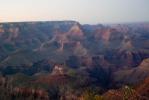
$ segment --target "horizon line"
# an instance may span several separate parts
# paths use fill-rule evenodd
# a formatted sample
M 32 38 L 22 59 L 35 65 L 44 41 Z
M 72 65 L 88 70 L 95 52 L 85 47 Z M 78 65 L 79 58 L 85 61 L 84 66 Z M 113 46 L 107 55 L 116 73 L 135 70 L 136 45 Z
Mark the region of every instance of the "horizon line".
M 11 23 L 26 23 L 39 22 L 66 22 L 64 21 L 69 22 L 78 22 L 79 24 L 86 25 L 92 25 L 105 24 L 125 24 L 138 23 L 149 23 L 149 21 L 132 21 L 118 22 L 99 22 L 92 24 L 94 23 L 90 24 L 92 23 L 81 23 L 80 21 L 74 20 L 24 20 L 20 21 L 0 21 L 0 24 Z

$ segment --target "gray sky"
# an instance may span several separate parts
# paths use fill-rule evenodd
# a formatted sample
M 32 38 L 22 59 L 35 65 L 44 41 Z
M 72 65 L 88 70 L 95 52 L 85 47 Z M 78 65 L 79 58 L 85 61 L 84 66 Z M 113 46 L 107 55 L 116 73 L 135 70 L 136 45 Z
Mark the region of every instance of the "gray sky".
M 47 21 L 54 20 L 74 20 L 79 21 L 79 22 L 84 24 L 85 23 L 93 24 L 100 23 L 107 23 L 132 22 L 136 22 L 149 21 L 149 0 L 0 0 L 0 20 L 1 22 L 20 21 L 40 21 L 49 20 Z

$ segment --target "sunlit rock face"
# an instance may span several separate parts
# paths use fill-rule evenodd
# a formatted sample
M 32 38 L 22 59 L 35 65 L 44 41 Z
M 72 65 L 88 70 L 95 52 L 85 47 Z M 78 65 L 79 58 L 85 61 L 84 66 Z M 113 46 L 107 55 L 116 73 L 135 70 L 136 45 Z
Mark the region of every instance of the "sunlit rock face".
M 63 65 L 58 64 L 54 66 L 52 73 L 52 75 L 64 75 L 66 71 L 65 70 Z

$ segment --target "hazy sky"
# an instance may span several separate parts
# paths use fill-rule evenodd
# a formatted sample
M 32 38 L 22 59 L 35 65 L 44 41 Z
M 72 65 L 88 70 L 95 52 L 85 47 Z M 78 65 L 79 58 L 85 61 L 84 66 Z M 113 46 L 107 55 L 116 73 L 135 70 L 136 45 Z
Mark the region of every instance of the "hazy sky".
M 97 23 L 120 22 L 134 22 L 149 21 L 149 0 L 0 0 L 0 20 L 1 22 L 10 21 L 26 21 L 55 20 L 74 20 L 78 21 L 82 23 L 88 23 L 93 24 Z

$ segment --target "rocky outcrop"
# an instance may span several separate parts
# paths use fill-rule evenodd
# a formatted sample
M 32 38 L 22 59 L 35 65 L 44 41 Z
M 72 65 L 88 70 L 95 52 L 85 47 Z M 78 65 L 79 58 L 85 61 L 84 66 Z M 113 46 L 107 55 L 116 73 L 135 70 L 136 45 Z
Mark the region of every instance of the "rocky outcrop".
M 136 88 L 137 93 L 143 98 L 147 100 L 148 98 L 149 100 L 149 77 L 147 78 L 138 86 Z
M 58 64 L 54 66 L 52 73 L 52 75 L 63 75 L 67 72 L 66 71 L 63 65 L 59 64 Z
M 135 88 L 132 88 L 126 85 L 123 87 L 119 89 L 111 90 L 110 90 L 107 92 L 103 94 L 103 98 L 107 100 L 122 100 L 126 99 L 131 100 L 138 100 L 136 99 L 141 100 L 148 100 L 149 98 L 149 91 L 148 93 L 149 89 L 149 84 L 148 86 L 149 82 L 149 78 L 146 78 L 145 80 L 138 85 L 135 86 Z
M 144 60 L 143 60 L 141 64 L 140 63 L 139 68 L 144 68 L 149 69 L 149 58 Z
M 75 23 L 70 29 L 68 32 L 69 35 L 81 37 L 84 35 L 83 31 L 81 29 L 81 25 L 79 23 Z
M 114 81 L 118 84 L 118 83 L 123 84 L 135 84 L 143 80 L 149 76 L 149 59 L 144 59 L 146 60 L 143 60 L 141 64 L 137 67 L 136 68 L 122 69 L 118 71 L 117 70 L 114 74 L 114 78 L 113 76 Z

